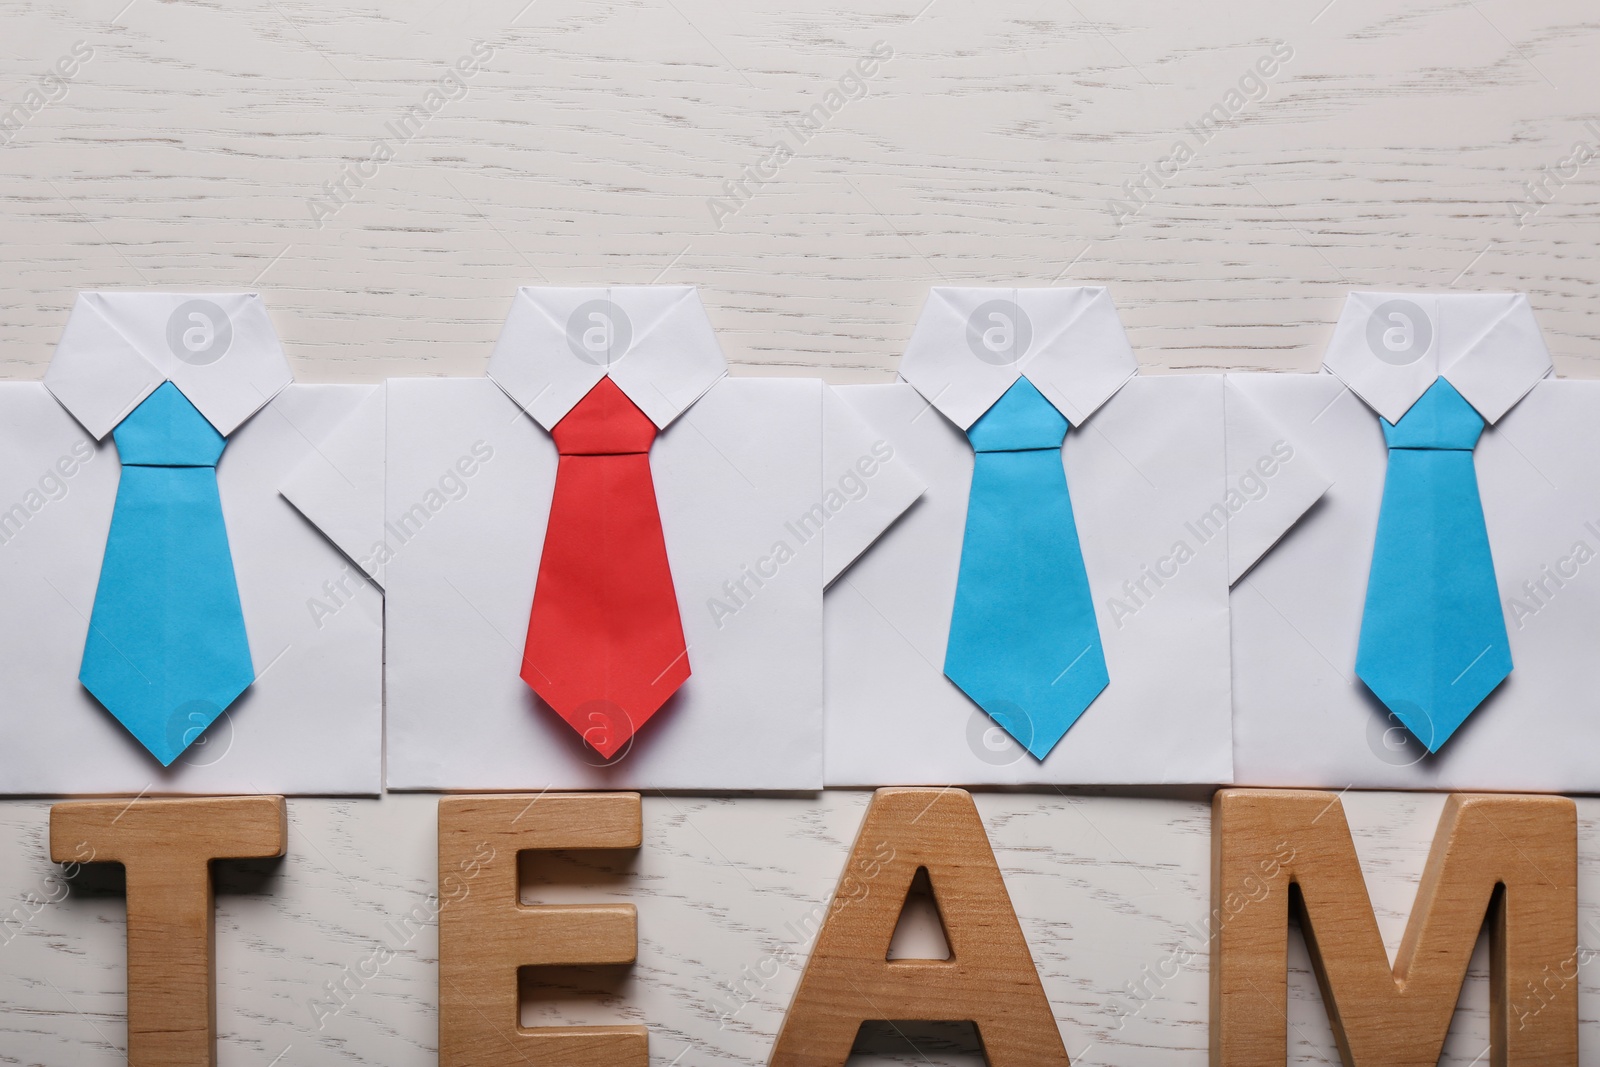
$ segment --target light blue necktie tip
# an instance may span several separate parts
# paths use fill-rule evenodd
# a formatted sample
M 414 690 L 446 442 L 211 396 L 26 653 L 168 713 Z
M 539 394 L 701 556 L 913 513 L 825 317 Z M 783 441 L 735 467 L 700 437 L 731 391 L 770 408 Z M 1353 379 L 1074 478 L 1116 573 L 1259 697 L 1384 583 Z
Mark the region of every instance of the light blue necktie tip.
M 190 748 L 253 683 L 253 676 L 235 669 L 232 679 L 219 677 L 213 692 L 197 697 L 182 697 L 154 693 L 149 683 L 126 676 L 131 672 L 106 668 L 117 660 L 113 655 L 101 655 L 87 649 L 79 678 L 80 684 L 164 767 L 169 767 Z
M 1441 681 L 1432 692 L 1418 692 L 1414 686 L 1415 679 L 1395 675 L 1393 656 L 1358 653 L 1356 674 L 1370 691 L 1431 754 L 1436 754 L 1476 710 L 1510 674 L 1513 668 L 1509 647 L 1503 644 L 1485 649 L 1468 668 L 1447 683 Z
M 1058 679 L 1056 683 L 1020 691 L 1010 683 L 1005 664 L 992 661 L 986 666 L 947 657 L 944 673 L 1008 734 L 1037 759 L 1044 760 L 1110 683 L 1103 656 L 1096 644 L 1094 657 L 1086 653 L 1072 670 L 1070 680 Z

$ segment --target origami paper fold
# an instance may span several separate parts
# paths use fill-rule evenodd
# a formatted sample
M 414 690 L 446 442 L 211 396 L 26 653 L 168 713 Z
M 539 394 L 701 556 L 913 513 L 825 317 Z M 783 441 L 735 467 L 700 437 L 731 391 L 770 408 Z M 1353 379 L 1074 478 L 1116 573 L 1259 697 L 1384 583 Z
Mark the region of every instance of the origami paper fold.
M 295 385 L 260 298 L 253 294 L 116 293 L 80 294 L 43 382 L 0 383 L 0 603 L 0 667 L 6 707 L 28 713 L 0 715 L 0 793 L 376 793 L 381 787 L 381 594 L 317 528 L 278 494 L 287 477 L 379 389 L 372 386 Z M 228 444 L 213 477 L 248 638 L 248 659 L 260 673 L 236 701 L 225 686 L 208 700 L 227 710 L 185 708 L 161 729 L 145 730 L 166 767 L 115 721 L 79 680 L 103 557 L 125 553 L 155 560 L 157 546 L 107 543 L 122 478 L 199 482 L 180 467 L 120 465 L 117 447 L 104 438 L 132 411 L 163 387 L 190 403 Z M 162 565 L 144 572 L 116 566 L 110 580 L 129 584 L 115 599 L 133 605 L 192 577 L 193 557 L 223 549 L 217 533 L 184 529 Z M 154 611 L 141 638 L 206 643 L 220 637 L 198 599 L 169 619 Z M 121 435 L 151 441 L 161 433 L 137 424 Z
M 1526 298 L 1516 294 L 1351 294 L 1335 329 L 1322 375 L 1230 375 L 1230 385 L 1284 426 L 1334 481 L 1325 498 L 1233 591 L 1236 778 L 1242 784 L 1295 787 L 1594 791 L 1600 781 L 1591 753 L 1600 736 L 1587 696 L 1600 686 L 1600 669 L 1586 644 L 1600 623 L 1600 591 L 1588 571 L 1600 545 L 1600 472 L 1591 459 L 1600 447 L 1600 383 L 1551 380 L 1549 356 Z M 1434 755 L 1356 676 L 1358 647 L 1389 460 L 1381 419 L 1400 418 L 1441 377 L 1488 422 L 1471 455 L 1514 669 Z M 1409 538 L 1449 555 L 1449 547 L 1418 529 Z M 1393 656 L 1420 655 L 1413 642 L 1395 639 Z
M 928 486 L 918 503 L 829 589 L 826 614 L 828 785 L 946 784 L 1011 785 L 1216 783 L 1233 777 L 1227 591 L 1322 495 L 1330 483 L 1297 440 L 1216 375 L 1141 376 L 1108 292 L 1101 288 L 933 289 L 904 356 L 899 384 L 840 387 L 835 391 L 870 423 L 881 427 Z M 1073 423 L 1061 453 L 1110 682 L 1045 759 L 1036 759 L 943 675 L 973 469 L 973 450 L 963 432 L 1023 377 Z
M 671 286 L 518 290 L 486 377 L 389 381 L 380 419 L 324 448 L 285 492 L 308 514 L 353 532 L 354 522 L 337 523 L 328 507 L 343 472 L 368 466 L 375 445 L 387 458 L 376 554 L 387 594 L 387 779 L 390 789 L 618 788 L 790 790 L 822 785 L 822 592 L 918 498 L 923 485 L 892 439 L 816 379 L 732 378 L 695 289 Z M 557 453 L 549 431 L 606 377 L 660 429 L 648 457 L 692 674 L 646 727 L 605 758 L 519 678 L 557 472 Z

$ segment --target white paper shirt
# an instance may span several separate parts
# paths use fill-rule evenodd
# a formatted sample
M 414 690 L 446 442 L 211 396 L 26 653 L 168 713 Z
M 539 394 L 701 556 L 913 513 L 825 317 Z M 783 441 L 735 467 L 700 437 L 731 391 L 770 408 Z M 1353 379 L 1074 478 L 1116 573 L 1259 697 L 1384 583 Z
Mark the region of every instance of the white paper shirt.
M 840 396 L 891 436 L 928 487 L 923 497 L 829 592 L 827 600 L 827 777 L 829 785 L 928 784 L 1144 784 L 1228 782 L 1232 776 L 1227 591 L 1231 577 L 1244 572 L 1321 494 L 1327 483 L 1294 441 L 1212 375 L 1140 377 L 1110 298 L 1102 288 L 1009 290 L 934 289 L 904 357 L 901 384 L 840 388 Z M 1110 678 L 1109 685 L 1043 761 L 1034 759 L 942 674 L 974 456 L 963 430 L 1024 375 L 1074 423 L 1062 450 Z
M 913 501 L 922 489 L 889 437 L 869 426 L 817 379 L 726 378 L 725 364 L 693 289 L 638 287 L 603 290 L 521 290 L 485 379 L 393 380 L 387 384 L 385 526 L 375 534 L 383 549 L 356 554 L 382 558 L 387 602 L 387 779 L 395 789 L 654 788 L 768 790 L 814 789 L 822 784 L 822 595 L 825 585 Z M 552 427 L 606 373 L 662 428 L 650 454 L 651 468 L 692 674 L 609 766 L 521 680 L 519 671 L 556 471 Z M 290 496 L 314 514 L 331 500 L 310 488 L 332 486 L 344 454 L 329 451 L 302 470 Z
M 0 675 L 5 693 L 0 721 L 0 793 L 376 793 L 381 789 L 381 595 L 325 537 L 278 493 L 283 479 L 378 388 L 371 386 L 294 385 L 260 299 L 252 294 L 85 293 L 80 296 L 43 383 L 0 383 L 0 603 Z M 121 469 L 109 431 L 165 380 L 172 380 L 228 440 L 217 478 L 257 681 L 169 768 L 164 768 L 77 681 Z
M 1293 432 L 1335 482 L 1320 505 L 1234 591 L 1236 781 L 1247 785 L 1590 792 L 1600 788 L 1600 766 L 1592 756 L 1600 742 L 1600 660 L 1593 647 L 1600 624 L 1600 500 L 1600 383 L 1549 380 L 1549 358 L 1524 297 L 1499 295 L 1351 294 L 1326 362 L 1338 375 L 1232 375 L 1229 382 Z M 1375 310 L 1399 299 L 1424 309 L 1426 331 L 1443 340 L 1442 374 L 1490 421 L 1473 453 L 1512 656 L 1513 670 L 1434 756 L 1430 756 L 1355 676 L 1354 665 L 1388 457 L 1377 412 L 1401 402 L 1358 374 L 1365 322 Z M 1418 396 L 1433 380 L 1422 373 L 1407 388 Z M 1368 346 L 1368 361 L 1382 374 L 1388 367 Z M 1403 324 L 1384 317 L 1385 329 Z

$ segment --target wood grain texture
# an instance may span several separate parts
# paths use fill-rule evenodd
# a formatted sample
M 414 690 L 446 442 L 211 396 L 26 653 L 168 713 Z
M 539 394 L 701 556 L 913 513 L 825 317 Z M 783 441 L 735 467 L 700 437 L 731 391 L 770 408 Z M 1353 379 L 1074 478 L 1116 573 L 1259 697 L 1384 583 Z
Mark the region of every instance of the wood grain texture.
M 199 1067 L 216 1064 L 216 1027 L 213 887 L 210 864 L 213 859 L 256 859 L 283 856 L 287 833 L 286 803 L 282 796 L 156 800 L 140 798 L 62 803 L 50 809 L 50 855 L 57 863 L 108 862 L 121 864 L 126 871 L 127 1063 L 132 1067 Z
M 1489 926 L 1491 959 L 1490 1062 L 1498 1067 L 1575 1066 L 1578 1062 L 1578 875 L 1576 807 L 1561 797 L 1456 794 L 1448 797 L 1398 954 L 1390 968 L 1338 794 L 1324 792 L 1223 789 L 1213 800 L 1212 987 L 1212 1062 L 1215 1067 L 1276 1067 L 1286 1059 L 1289 1032 L 1286 985 L 1289 921 L 1294 916 L 1305 935 L 1342 1060 L 1349 1067 L 1431 1067 L 1438 1062 L 1480 930 Z
M 975 1024 L 991 1067 L 1068 1067 L 1068 1058 L 971 794 L 959 789 L 890 788 L 877 791 L 868 809 L 768 1062 L 774 1067 L 844 1067 L 862 1023 L 871 1020 L 969 1021 Z M 888 959 L 890 943 L 918 870 L 925 870 L 950 947 L 947 959 Z
M 637 951 L 637 914 L 634 904 L 523 905 L 519 898 L 519 854 L 550 850 L 638 849 L 642 840 L 640 796 L 633 792 L 445 797 L 439 801 L 439 1067 L 547 1067 L 649 1067 L 647 1030 L 644 1026 L 520 1027 L 518 968 L 634 963 Z
M 1288 4 L 1249 0 L 1202 14 L 1167 1 L 981 4 L 969 0 L 759 1 L 732 6 L 712 0 L 339 0 L 210 5 L 160 0 L 3 0 L 0 103 L 13 107 L 79 40 L 94 52 L 61 95 L 6 133 L 0 152 L 0 375 L 38 378 L 78 289 L 105 286 L 261 288 L 303 380 L 375 380 L 389 374 L 481 374 L 517 284 L 696 283 L 737 372 L 822 374 L 835 380 L 887 380 L 931 283 L 1108 282 L 1146 368 L 1314 369 L 1348 288 L 1526 289 L 1564 376 L 1595 377 L 1600 333 L 1600 163 L 1568 164 L 1575 143 L 1596 143 L 1600 15 L 1580 0 L 1338 0 Z M 1203 142 L 1190 130 L 1281 40 L 1294 56 Z M 494 55 L 406 140 L 388 133 L 481 40 Z M 792 131 L 880 40 L 895 54 L 814 131 Z M 1112 207 L 1182 140 L 1194 154 L 1123 222 Z M 793 154 L 728 217 L 712 206 L 782 141 Z M 349 195 L 320 225 L 311 209 L 341 179 Z M 380 138 L 392 141 L 393 159 L 369 164 Z
M 639 915 L 638 963 L 616 974 L 553 973 L 523 997 L 522 1025 L 648 1025 L 653 1067 L 736 1067 L 765 1063 L 865 812 L 868 792 L 834 791 L 814 797 L 715 798 L 644 796 L 642 849 L 543 853 L 531 858 L 521 885 L 526 904 L 634 904 Z M 437 1062 L 438 796 L 391 795 L 378 800 L 290 799 L 288 853 L 282 860 L 221 862 L 215 868 L 218 1062 L 229 1067 L 433 1067 Z M 1074 1067 L 1204 1067 L 1209 1027 L 1206 917 L 1210 909 L 1210 809 L 1205 799 L 1000 793 L 973 796 Z M 92 864 L 75 877 L 49 859 L 47 801 L 0 802 L 0 1064 L 119 1067 L 126 1062 L 124 893 Z M 1342 799 L 1386 951 L 1398 950 L 1444 804 L 1443 795 L 1351 792 Z M 1600 1025 L 1593 1021 L 1600 983 L 1592 958 L 1600 939 L 1600 800 L 1579 798 L 1581 969 L 1581 1062 L 1600 1056 Z M 1339 1057 L 1304 943 L 1290 932 L 1288 1005 L 1291 1067 L 1326 1067 Z M 850 1067 L 977 1067 L 982 1061 L 958 1033 L 878 1031 Z M 1440 1063 L 1445 1067 L 1481 1067 L 1488 1062 L 1489 951 L 1481 937 Z

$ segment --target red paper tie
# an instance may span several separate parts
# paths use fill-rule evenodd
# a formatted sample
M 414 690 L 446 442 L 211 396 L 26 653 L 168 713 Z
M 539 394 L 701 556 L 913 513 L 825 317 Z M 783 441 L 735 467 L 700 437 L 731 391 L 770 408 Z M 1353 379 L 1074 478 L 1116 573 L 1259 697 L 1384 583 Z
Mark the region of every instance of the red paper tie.
M 603 379 L 551 430 L 559 453 L 558 470 L 524 651 L 521 677 L 603 757 L 610 759 L 691 675 L 649 464 L 649 452 L 657 428 L 608 377 Z

